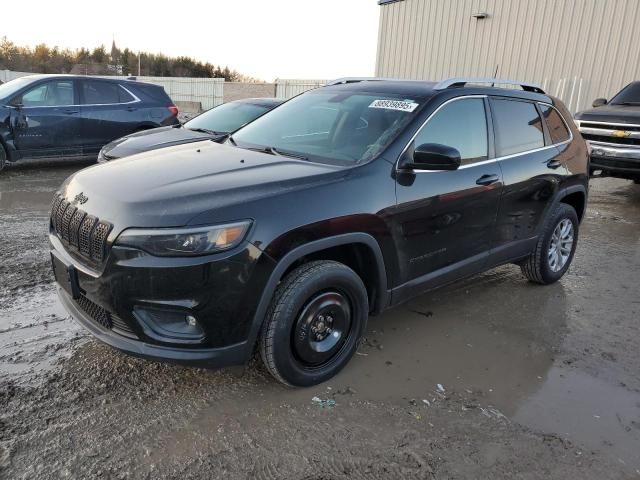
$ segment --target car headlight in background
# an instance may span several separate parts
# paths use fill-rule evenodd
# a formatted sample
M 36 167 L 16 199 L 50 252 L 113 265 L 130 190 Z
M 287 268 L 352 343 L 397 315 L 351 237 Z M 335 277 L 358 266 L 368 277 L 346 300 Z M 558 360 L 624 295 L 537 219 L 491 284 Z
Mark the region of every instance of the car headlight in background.
M 120 246 L 128 246 L 140 249 L 156 256 L 197 256 L 210 254 L 231 249 L 238 245 L 243 241 L 252 222 L 247 220 L 224 225 L 204 227 L 198 227 L 167 229 L 128 229 L 121 233 L 115 243 Z

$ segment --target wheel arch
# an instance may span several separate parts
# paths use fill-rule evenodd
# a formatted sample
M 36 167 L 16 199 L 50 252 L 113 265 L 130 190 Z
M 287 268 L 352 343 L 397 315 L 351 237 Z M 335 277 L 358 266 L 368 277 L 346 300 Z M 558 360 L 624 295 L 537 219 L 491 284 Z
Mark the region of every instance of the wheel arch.
M 383 255 L 380 246 L 373 236 L 365 233 L 347 233 L 311 241 L 292 249 L 279 260 L 266 283 L 255 311 L 248 341 L 249 346 L 253 350 L 264 321 L 264 317 L 277 287 L 282 278 L 290 271 L 297 266 L 308 261 L 323 259 L 328 260 L 336 260 L 335 253 L 344 253 L 346 248 L 353 248 L 357 255 L 366 253 L 368 262 L 359 264 L 372 267 L 368 272 L 372 274 L 367 278 L 362 278 L 362 271 L 356 271 L 361 277 L 368 291 L 373 297 L 373 301 L 370 307 L 374 314 L 384 309 L 389 304 L 389 293 L 387 289 L 387 278 Z M 342 262 L 352 267 L 348 262 Z
M 587 191 L 585 187 L 581 185 L 576 185 L 567 187 L 560 190 L 557 195 L 555 204 L 560 203 L 564 203 L 573 207 L 577 214 L 579 222 L 582 222 L 586 211 L 587 199 Z

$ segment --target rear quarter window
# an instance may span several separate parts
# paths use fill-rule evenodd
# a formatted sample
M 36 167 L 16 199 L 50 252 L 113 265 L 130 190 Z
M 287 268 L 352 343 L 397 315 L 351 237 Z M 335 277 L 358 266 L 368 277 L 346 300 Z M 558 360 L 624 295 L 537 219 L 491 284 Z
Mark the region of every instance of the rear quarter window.
M 492 99 L 491 106 L 494 119 L 496 139 L 497 156 L 505 156 L 518 154 L 544 147 L 545 145 L 542 121 L 534 104 L 526 101 L 499 99 Z
M 84 104 L 91 105 L 114 104 L 120 103 L 120 94 L 119 92 L 121 89 L 117 83 L 88 80 L 83 81 L 83 88 Z
M 570 139 L 570 134 L 564 121 L 556 109 L 549 105 L 539 104 L 549 132 L 552 144 L 562 143 Z

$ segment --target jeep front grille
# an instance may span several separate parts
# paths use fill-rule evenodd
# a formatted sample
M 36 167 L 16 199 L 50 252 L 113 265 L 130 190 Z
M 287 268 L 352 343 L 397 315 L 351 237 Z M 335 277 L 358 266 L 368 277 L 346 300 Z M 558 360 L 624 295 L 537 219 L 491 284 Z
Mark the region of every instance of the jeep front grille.
M 60 196 L 56 196 L 53 200 L 51 214 L 51 225 L 56 234 L 65 244 L 78 252 L 84 257 L 95 262 L 102 262 L 106 256 L 107 238 L 112 228 L 111 224 L 88 214 L 67 201 Z

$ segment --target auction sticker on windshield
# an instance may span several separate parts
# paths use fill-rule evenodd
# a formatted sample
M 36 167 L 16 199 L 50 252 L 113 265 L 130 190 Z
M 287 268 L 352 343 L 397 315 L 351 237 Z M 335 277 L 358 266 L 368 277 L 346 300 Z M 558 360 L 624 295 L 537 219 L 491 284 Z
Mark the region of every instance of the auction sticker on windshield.
M 408 100 L 401 101 L 395 100 L 385 100 L 379 99 L 374 101 L 370 104 L 369 108 L 378 108 L 392 110 L 396 110 L 408 112 L 412 112 L 420 105 Z

